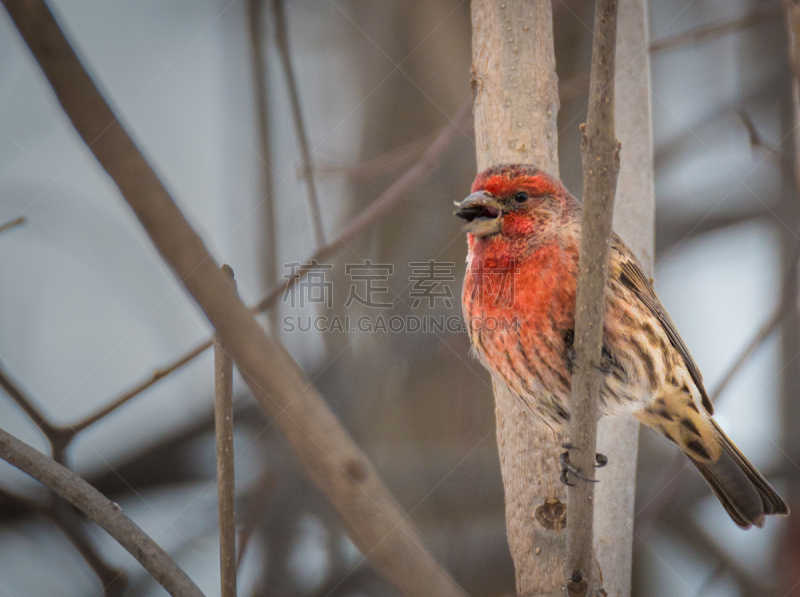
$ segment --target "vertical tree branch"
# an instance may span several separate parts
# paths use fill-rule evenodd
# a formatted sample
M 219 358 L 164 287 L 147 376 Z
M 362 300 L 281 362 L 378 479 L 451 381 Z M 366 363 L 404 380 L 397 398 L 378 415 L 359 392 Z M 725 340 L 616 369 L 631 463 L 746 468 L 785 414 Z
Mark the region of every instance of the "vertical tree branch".
M 653 275 L 655 206 L 652 131 L 650 113 L 650 59 L 648 51 L 647 0 L 619 0 L 617 28 L 619 32 L 616 50 L 616 133 L 623 146 L 616 197 L 613 227 L 639 259 L 647 276 Z M 610 456 L 609 464 L 602 470 L 602 482 L 595 487 L 594 530 L 595 553 L 603 576 L 603 588 L 613 597 L 629 597 L 631 586 L 634 510 L 639 423 L 631 417 L 602 418 L 598 423 L 597 451 Z
M 792 91 L 792 107 L 794 124 L 793 133 L 793 144 L 796 160 L 799 159 L 800 153 L 800 0 L 786 0 L 786 16 L 789 35 L 789 54 L 792 79 L 791 85 Z M 796 188 L 800 189 L 800 164 L 794 164 L 794 176 Z
M 252 79 L 260 154 L 258 167 L 260 178 L 260 191 L 259 196 L 263 202 L 263 228 L 261 237 L 264 280 L 267 288 L 274 288 L 278 281 L 278 255 L 276 225 L 276 214 L 273 190 L 272 156 L 270 140 L 270 120 L 269 100 L 267 92 L 267 61 L 265 55 L 266 50 L 264 21 L 263 16 L 265 0 L 248 0 L 248 25 L 250 41 Z M 273 309 L 268 316 L 274 334 L 277 329 L 277 314 Z
M 552 8 L 550 0 L 521 1 L 472 0 L 473 45 L 472 50 L 472 82 L 476 93 L 474 105 L 477 164 L 479 171 L 497 163 L 531 163 L 555 176 L 559 175 L 556 119 L 559 106 L 553 40 Z M 507 534 L 516 572 L 517 594 L 527 596 L 562 596 L 564 583 L 565 541 L 563 531 L 565 490 L 559 480 L 557 456 L 565 439 L 533 416 L 498 379 L 494 379 L 497 425 L 497 437 L 505 494 Z
M 600 370 L 606 285 L 613 209 L 619 163 L 619 145 L 615 137 L 614 114 L 614 90 L 617 0 L 597 0 L 595 7 L 595 21 L 587 123 L 582 127 L 583 197 L 582 235 L 577 286 L 575 325 L 575 367 L 570 398 L 570 444 L 575 448 L 571 454 L 573 464 L 583 472 L 593 471 L 595 462 L 597 422 L 597 401 L 602 380 Z M 593 577 L 594 560 L 593 545 L 594 483 L 578 481 L 567 490 L 567 586 L 569 597 L 582 597 L 594 590 Z
M 218 505 L 218 518 L 220 542 L 221 597 L 236 597 L 236 561 L 235 495 L 234 457 L 233 442 L 233 364 L 219 340 L 215 340 L 214 351 L 215 375 L 215 428 L 217 463 Z M 225 264 L 222 269 L 233 280 L 233 270 Z
M 787 8 L 788 39 L 791 71 L 791 105 L 781 116 L 781 153 L 791 159 L 781 161 L 782 179 L 781 218 L 785 225 L 779 228 L 782 266 L 781 291 L 783 305 L 790 305 L 786 314 L 781 320 L 781 358 L 780 417 L 783 423 L 780 450 L 790 462 L 796 462 L 800 454 L 800 437 L 796 432 L 797 422 L 800 418 L 800 405 L 796 399 L 800 388 L 800 374 L 791 361 L 800 353 L 800 314 L 797 310 L 799 274 L 796 261 L 797 235 L 800 218 L 798 211 L 798 195 L 800 185 L 800 0 L 787 0 L 785 4 Z M 795 563 L 800 556 L 800 520 L 795 516 L 789 518 L 782 540 L 785 562 Z M 795 565 L 783 566 L 781 593 L 794 591 L 800 582 L 800 572 Z M 800 501 L 800 491 L 796 483 L 787 483 L 788 503 L 794 508 Z M 794 185 L 786 184 L 793 179 Z
M 324 246 L 325 240 L 321 214 L 317 193 L 314 175 L 314 170 L 298 90 L 290 53 L 288 38 L 288 28 L 285 13 L 284 0 L 272 0 L 273 14 L 275 22 L 275 35 L 278 51 L 285 75 L 290 96 L 290 100 L 296 133 L 301 152 L 303 175 L 308 189 L 309 213 L 315 240 L 315 247 L 318 249 Z

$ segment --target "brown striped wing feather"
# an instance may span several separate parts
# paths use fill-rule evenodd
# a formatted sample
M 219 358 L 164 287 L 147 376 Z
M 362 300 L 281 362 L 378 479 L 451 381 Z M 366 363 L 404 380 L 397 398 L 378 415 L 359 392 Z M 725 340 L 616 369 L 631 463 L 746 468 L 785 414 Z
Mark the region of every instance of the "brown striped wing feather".
M 635 294 L 639 299 L 658 320 L 671 343 L 682 357 L 691 376 L 701 395 L 703 406 L 709 414 L 713 414 L 713 407 L 703 383 L 702 374 L 681 337 L 676 327 L 657 297 L 650 281 L 645 275 L 636 259 L 619 237 L 615 234 L 612 241 L 612 250 L 618 251 L 620 268 L 619 278 L 620 282 Z

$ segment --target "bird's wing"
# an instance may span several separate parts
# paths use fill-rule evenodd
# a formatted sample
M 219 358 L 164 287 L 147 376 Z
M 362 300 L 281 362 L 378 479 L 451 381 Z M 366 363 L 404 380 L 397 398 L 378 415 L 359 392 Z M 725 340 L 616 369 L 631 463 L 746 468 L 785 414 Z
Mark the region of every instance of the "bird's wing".
M 631 251 L 615 233 L 612 240 L 612 251 L 617 253 L 619 269 L 619 281 L 626 287 L 632 291 L 658 320 L 673 346 L 682 357 L 690 374 L 702 397 L 702 403 L 708 414 L 713 414 L 713 407 L 702 381 L 702 374 L 681 337 L 676 327 L 657 297 L 650 281 L 644 273 L 640 265 Z

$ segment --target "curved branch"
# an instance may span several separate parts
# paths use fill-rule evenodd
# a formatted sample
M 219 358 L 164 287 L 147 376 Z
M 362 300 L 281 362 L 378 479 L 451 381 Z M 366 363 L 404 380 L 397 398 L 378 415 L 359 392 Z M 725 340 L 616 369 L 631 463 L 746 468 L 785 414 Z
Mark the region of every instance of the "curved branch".
M 171 557 L 122 512 L 119 506 L 108 499 L 77 475 L 0 428 L 0 458 L 38 480 L 80 510 L 101 527 L 142 564 L 145 569 L 173 596 L 203 597 L 201 591 Z

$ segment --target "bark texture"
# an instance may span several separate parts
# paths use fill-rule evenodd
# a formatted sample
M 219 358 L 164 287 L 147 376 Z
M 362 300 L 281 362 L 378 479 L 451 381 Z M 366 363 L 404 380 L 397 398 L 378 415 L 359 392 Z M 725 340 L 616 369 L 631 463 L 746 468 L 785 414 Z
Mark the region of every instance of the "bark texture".
M 554 175 L 559 176 L 556 117 L 559 108 L 553 41 L 552 7 L 549 0 L 472 0 L 473 45 L 472 82 L 475 93 L 474 107 L 477 163 L 479 171 L 497 163 L 530 163 Z M 494 379 L 498 445 L 505 492 L 507 534 L 515 568 L 518 595 L 548 597 L 564 594 L 563 564 L 565 556 L 564 515 L 565 489 L 559 480 L 557 456 L 564 439 L 533 417 L 499 380 Z
M 617 0 L 597 0 L 595 7 L 594 34 L 587 121 L 582 128 L 583 200 L 582 232 L 575 314 L 575 363 L 570 400 L 570 426 L 571 462 L 585 474 L 594 474 L 598 412 L 597 403 L 602 382 L 601 356 L 611 230 L 619 162 L 619 144 L 615 135 L 615 67 Z M 568 596 L 583 597 L 592 593 L 600 584 L 600 577 L 596 576 L 593 537 L 595 483 L 577 480 L 568 490 L 567 560 L 565 568 Z
M 237 560 L 236 553 L 234 447 L 233 436 L 234 432 L 233 387 L 233 361 L 219 341 L 214 341 L 215 405 L 214 415 L 215 422 L 217 483 L 218 487 L 218 524 L 219 528 L 221 597 L 236 597 L 236 588 Z M 223 271 L 232 278 L 231 282 L 235 285 L 233 281 L 233 270 L 224 264 Z

